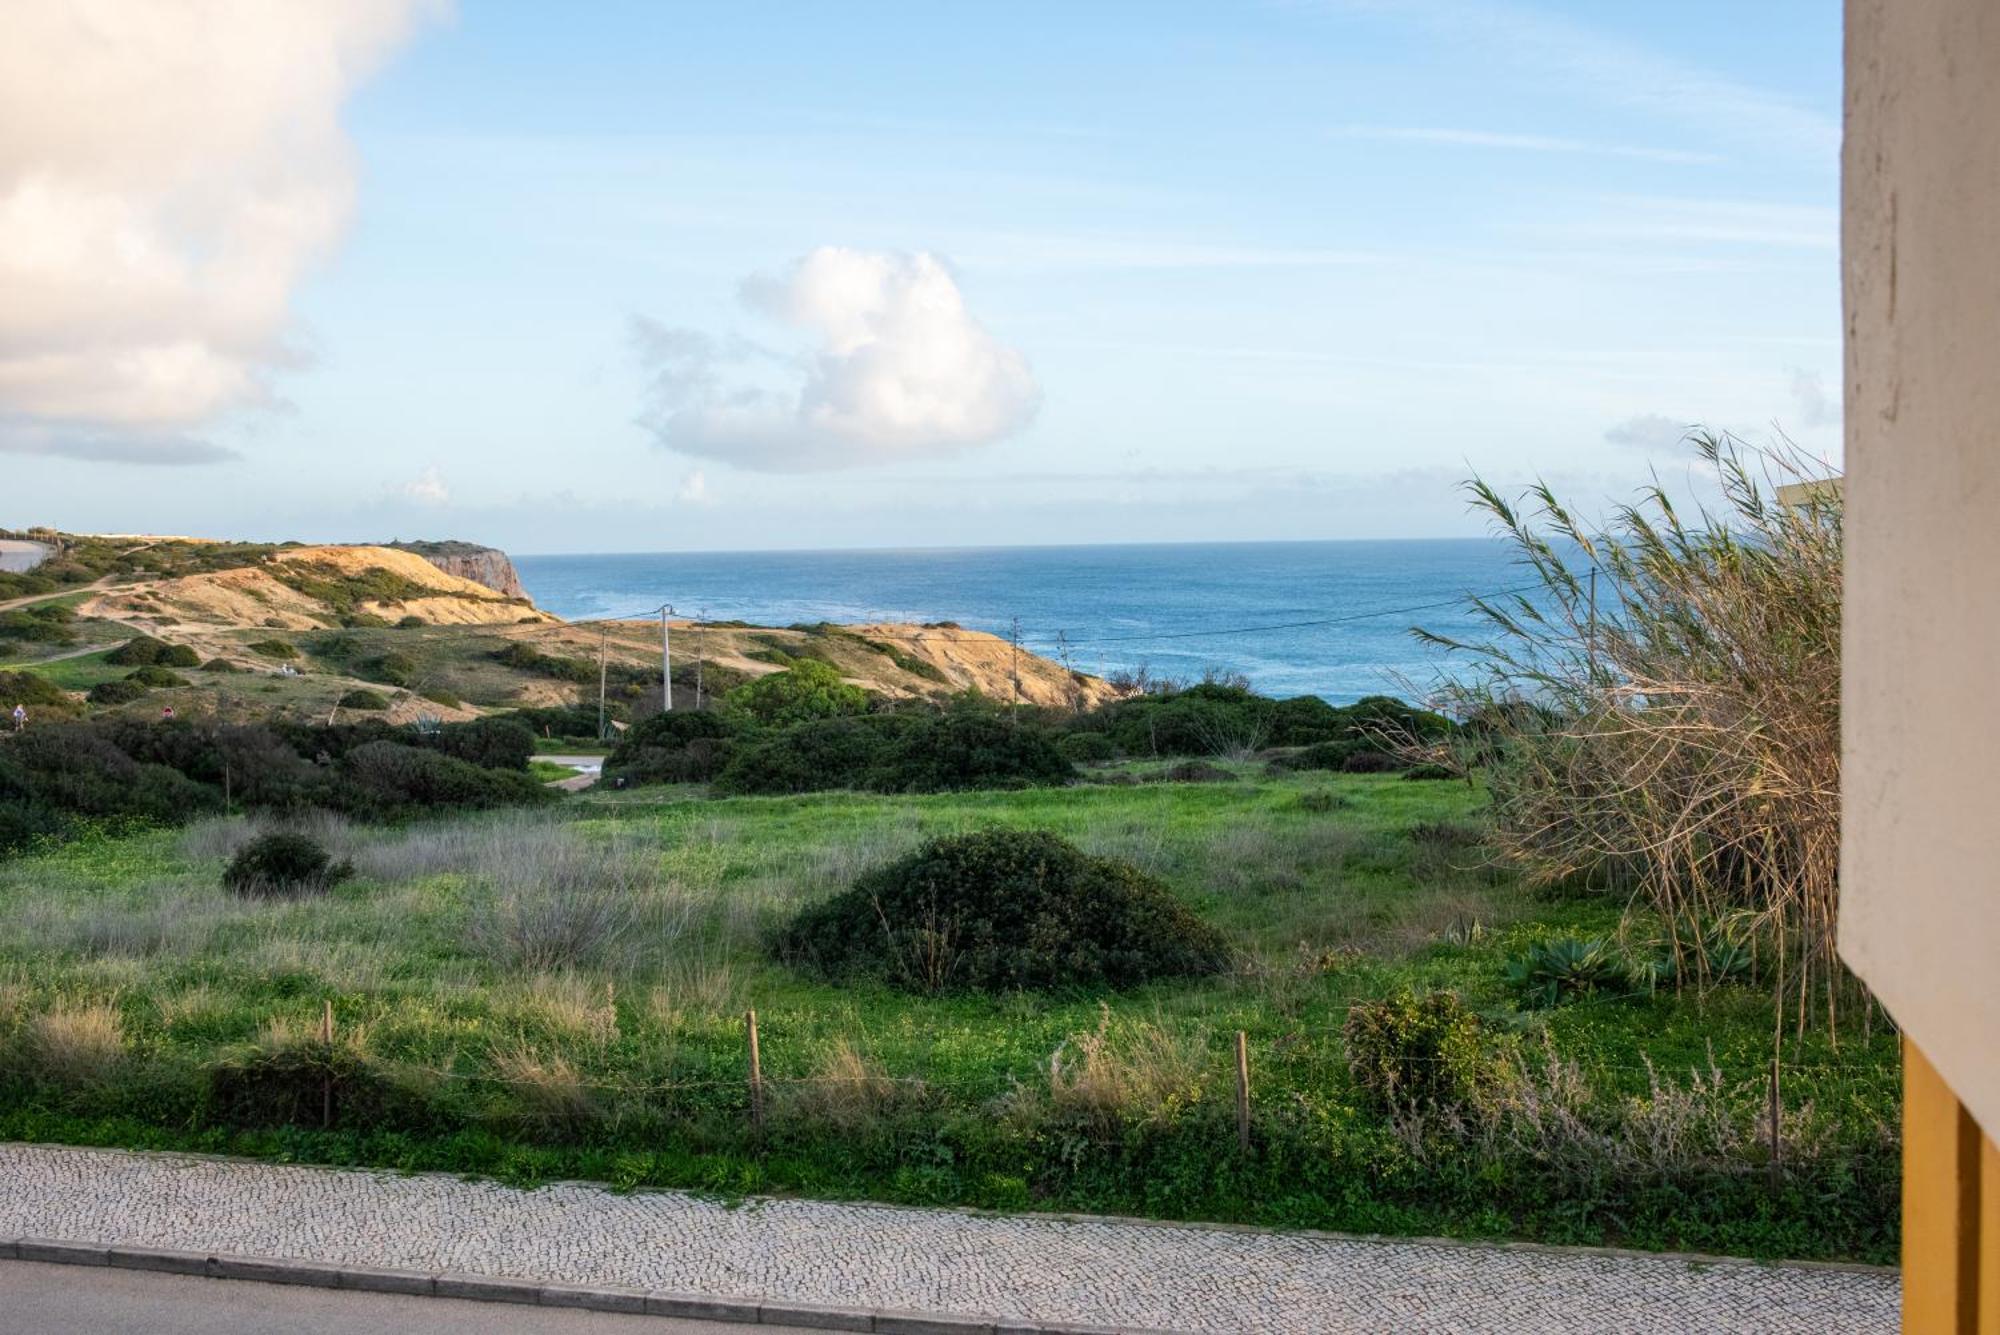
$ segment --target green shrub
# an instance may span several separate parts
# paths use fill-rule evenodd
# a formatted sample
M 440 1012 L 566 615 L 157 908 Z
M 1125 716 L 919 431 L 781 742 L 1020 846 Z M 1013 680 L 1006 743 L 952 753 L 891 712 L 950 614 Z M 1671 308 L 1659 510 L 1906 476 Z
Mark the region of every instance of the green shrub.
M 1463 775 L 1447 765 L 1425 761 L 1403 771 L 1402 778 L 1408 781 L 1448 781 L 1462 779 Z
M 299 658 L 300 652 L 296 646 L 286 641 L 274 639 L 267 639 L 249 643 L 246 647 L 252 652 L 264 657 L 280 660 L 290 660 Z
M 1157 774 L 1156 779 L 1161 782 L 1193 783 L 1232 782 L 1238 777 L 1230 770 L 1200 761 L 1183 761 L 1168 767 Z
M 402 617 L 394 623 L 396 628 L 403 629 L 412 629 L 423 628 L 429 624 L 425 619 L 413 614 Z
M 340 1040 L 301 1039 L 280 1033 L 226 1056 L 208 1070 L 209 1112 L 221 1124 L 249 1128 L 310 1127 L 374 1129 L 381 1125 L 394 1086 L 356 1045 Z
M 340 708 L 362 711 L 382 711 L 389 707 L 389 700 L 376 691 L 361 688 L 347 691 L 339 697 L 337 703 Z
M 194 666 L 199 661 L 193 650 L 183 645 L 170 645 L 154 637 L 141 635 L 127 641 L 106 655 L 105 662 L 116 666 L 139 667 L 159 665 L 164 666 Z
M 417 664 L 405 654 L 390 652 L 366 660 L 359 665 L 357 674 L 369 680 L 397 687 L 406 687 L 411 684 L 418 670 Z
M 44 604 L 0 612 L 0 639 L 60 645 L 74 643 L 77 637 L 69 624 L 74 618 L 73 609 L 59 604 Z
M 277 830 L 251 840 L 235 853 L 222 876 L 225 888 L 245 897 L 269 897 L 319 893 L 353 874 L 351 864 L 334 861 L 326 849 L 308 835 Z
M 1627 974 L 1611 941 L 1605 938 L 1558 937 L 1534 943 L 1506 963 L 1505 978 L 1528 1005 L 1551 1007 L 1570 997 L 1622 992 Z
M 1341 772 L 1363 774 L 1394 773 L 1404 768 L 1404 762 L 1394 755 L 1377 750 L 1363 749 L 1353 751 L 1344 758 L 1340 766 Z
M 228 659 L 218 657 L 214 657 L 201 664 L 201 671 L 226 674 L 233 673 L 239 673 L 243 670 Z
M 164 666 L 156 665 L 149 665 L 137 668 L 126 674 L 124 679 L 148 687 L 183 687 L 190 684 L 186 678 Z
M 352 814 L 395 818 L 416 811 L 467 810 L 551 800 L 551 793 L 523 769 L 519 771 L 485 769 L 432 749 L 383 740 L 364 743 L 347 752 L 340 763 L 344 782 L 333 789 L 337 801 Z
M 801 912 L 774 940 L 777 956 L 834 978 L 871 975 L 901 989 L 921 991 L 1128 987 L 1159 978 L 1207 975 L 1226 968 L 1229 953 L 1222 935 L 1180 903 L 1162 883 L 1129 864 L 1089 855 L 1051 832 L 992 831 L 933 840 L 912 854 L 864 875 L 847 891 Z
M 1117 748 L 1107 735 L 1095 732 L 1073 732 L 1063 735 L 1057 744 L 1060 752 L 1070 762 L 1080 765 L 1103 765 L 1115 762 L 1118 756 Z
M 507 718 L 480 718 L 439 728 L 431 740 L 436 749 L 449 756 L 483 768 L 525 772 L 534 753 L 534 735 L 524 723 Z
M 30 711 L 66 714 L 75 712 L 76 706 L 71 696 L 44 676 L 33 672 L 0 672 L 0 711 L 10 711 L 17 702 L 27 707 Z
M 1353 804 L 1345 795 L 1326 789 L 1314 789 L 1298 794 L 1295 805 L 1300 810 L 1315 814 L 1322 814 L 1349 807 Z
M 858 717 L 829 718 L 796 725 L 737 744 L 713 780 L 717 789 L 726 793 L 772 795 L 812 792 L 843 787 L 866 787 L 889 753 L 894 738 L 910 726 L 912 719 L 899 715 L 873 715 Z
M 776 727 L 865 713 L 870 699 L 864 689 L 844 681 L 836 667 L 816 660 L 800 659 L 784 671 L 770 674 L 733 688 L 724 698 L 724 711 L 751 724 Z
M 86 697 L 93 704 L 113 706 L 132 702 L 146 695 L 149 689 L 143 682 L 125 678 L 99 682 L 87 692 Z
M 1377 1111 L 1392 1113 L 1432 1113 L 1449 1109 L 1477 1110 L 1489 1104 L 1504 1078 L 1505 1062 L 1495 1045 L 1489 1043 L 1480 1019 L 1455 992 L 1437 991 L 1421 994 L 1405 991 L 1385 999 L 1357 1003 L 1350 1008 L 1342 1030 L 1350 1076 L 1365 1102 Z
M 850 786 L 871 787 L 882 791 L 927 792 L 1066 784 L 1075 778 L 1075 769 L 1057 748 L 1054 736 L 1044 728 L 1012 719 L 993 709 L 956 708 L 946 713 L 921 719 L 895 739 L 875 771 L 854 776 Z
M 457 693 L 446 687 L 434 686 L 421 692 L 421 699 L 446 707 L 454 708 L 462 705 L 462 699 Z
M 675 711 L 651 714 L 628 728 L 604 763 L 602 774 L 607 782 L 630 785 L 660 783 L 707 782 L 717 777 L 732 756 L 739 725 L 719 713 L 708 711 Z

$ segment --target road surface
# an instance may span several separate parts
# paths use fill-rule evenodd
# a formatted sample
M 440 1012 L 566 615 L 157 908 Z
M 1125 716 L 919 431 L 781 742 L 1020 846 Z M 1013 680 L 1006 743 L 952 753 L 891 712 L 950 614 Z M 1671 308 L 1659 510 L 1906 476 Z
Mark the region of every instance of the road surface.
M 751 1326 L 435 1298 L 357 1292 L 145 1272 L 0 1260 L 0 1335 L 306 1335 L 628 1335 L 727 1335 L 749 1331 L 802 1335 L 798 1327 Z

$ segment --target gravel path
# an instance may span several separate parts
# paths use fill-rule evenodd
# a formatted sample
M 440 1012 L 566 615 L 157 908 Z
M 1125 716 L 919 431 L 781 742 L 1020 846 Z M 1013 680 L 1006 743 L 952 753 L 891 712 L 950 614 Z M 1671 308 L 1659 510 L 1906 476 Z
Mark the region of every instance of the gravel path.
M 1811 1332 L 1817 1335 L 1895 1329 L 1900 1284 L 1891 1272 L 1692 1261 L 1680 1258 L 1421 1242 L 779 1200 L 729 1206 L 677 1193 L 615 1194 L 593 1186 L 561 1185 L 529 1191 L 435 1175 L 409 1177 L 154 1154 L 0 1144 L 0 1234 L 312 1259 L 425 1271 L 442 1270 L 741 1297 L 1203 1332 L 1455 1331 Z

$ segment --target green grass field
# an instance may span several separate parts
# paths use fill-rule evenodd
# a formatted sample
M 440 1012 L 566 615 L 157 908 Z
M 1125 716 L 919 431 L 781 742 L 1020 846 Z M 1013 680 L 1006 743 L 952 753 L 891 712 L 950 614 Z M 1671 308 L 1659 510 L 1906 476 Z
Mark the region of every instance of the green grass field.
M 1504 971 L 1523 945 L 1546 936 L 1646 935 L 1615 899 L 1539 896 L 1484 865 L 1475 839 L 1482 795 L 1465 785 L 1372 776 L 1273 776 L 1240 765 L 1236 782 L 1136 783 L 1129 767 L 1070 789 L 912 797 L 857 795 L 711 800 L 692 788 L 581 795 L 557 809 L 390 830 L 321 827 L 358 874 L 317 899 L 242 900 L 220 888 L 223 859 L 249 835 L 242 820 L 99 838 L 0 866 L 0 1134 L 490 1173 L 515 1181 L 587 1176 L 615 1183 L 1230 1220 L 1370 1231 L 1452 1233 L 1883 1260 L 1895 1251 L 1895 1039 L 1882 1032 L 1788 1045 L 1779 1169 L 1763 1149 L 1772 1003 L 1762 987 L 1581 999 L 1544 1012 L 1525 1009 Z M 769 960 L 762 943 L 791 913 L 931 836 L 994 826 L 1047 829 L 1151 871 L 1230 939 L 1236 963 L 1222 976 L 1110 994 L 911 997 L 879 986 L 829 985 Z M 1353 1002 L 1438 987 L 1461 992 L 1518 1071 L 1518 1110 L 1492 1127 L 1419 1131 L 1369 1105 L 1349 1075 L 1341 1027 Z M 342 1040 L 396 1080 L 368 1117 L 260 1128 L 221 1116 L 209 1072 L 251 1050 L 276 1051 L 313 1031 L 330 1002 Z M 1253 1146 L 1236 1147 L 1232 1042 L 1240 1028 L 1251 1052 Z M 763 1126 L 751 1125 L 744 1012 L 757 1011 L 766 1084 Z

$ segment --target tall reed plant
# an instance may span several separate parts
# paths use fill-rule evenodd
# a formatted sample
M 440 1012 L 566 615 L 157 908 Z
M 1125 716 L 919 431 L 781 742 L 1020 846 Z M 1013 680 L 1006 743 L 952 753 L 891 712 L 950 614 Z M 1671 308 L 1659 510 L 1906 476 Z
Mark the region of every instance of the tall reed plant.
M 1721 486 L 1721 506 L 1686 515 L 1657 483 L 1594 527 L 1543 484 L 1515 503 L 1477 478 L 1467 488 L 1531 576 L 1532 591 L 1470 601 L 1484 633 L 1461 639 L 1418 630 L 1418 637 L 1469 657 L 1476 668 L 1445 687 L 1448 706 L 1473 725 L 1464 734 L 1490 775 L 1498 852 L 1537 881 L 1625 884 L 1666 922 L 1679 978 L 1707 982 L 1703 932 L 1723 917 L 1748 914 L 1762 948 L 1760 970 L 1778 993 L 1779 1025 L 1838 1027 L 1842 1007 L 1863 998 L 1835 954 L 1839 825 L 1839 684 L 1842 512 L 1838 488 L 1817 485 L 1814 464 L 1793 447 L 1758 452 L 1729 436 L 1696 432 L 1690 439 Z M 1786 483 L 1805 483 L 1781 502 L 1776 491 Z

